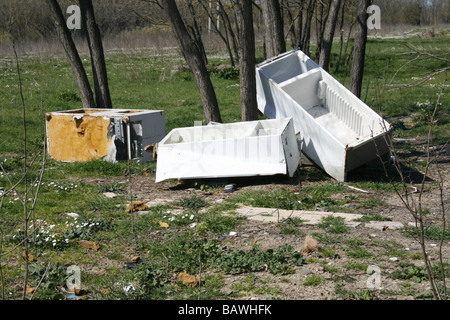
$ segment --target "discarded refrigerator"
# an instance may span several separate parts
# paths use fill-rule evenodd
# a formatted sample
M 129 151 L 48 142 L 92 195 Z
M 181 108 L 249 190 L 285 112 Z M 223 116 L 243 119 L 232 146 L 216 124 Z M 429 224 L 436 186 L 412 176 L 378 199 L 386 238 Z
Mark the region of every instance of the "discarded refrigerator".
M 269 118 L 281 118 L 292 117 L 296 133 L 301 133 L 301 150 L 310 159 L 332 177 L 339 181 L 346 181 L 348 172 L 388 152 L 388 147 L 385 138 L 392 134 L 392 127 L 375 112 L 311 59 L 301 51 L 297 49 L 283 54 L 259 64 L 256 68 L 258 109 Z
M 293 176 L 300 162 L 300 152 L 298 140 L 295 134 L 292 119 L 274 119 L 266 120 L 219 124 L 209 124 L 205 126 L 197 126 L 173 129 L 157 146 L 157 156 L 156 182 L 171 179 L 220 178 L 229 177 L 239 177 L 284 174 Z
M 46 125 L 48 152 L 49 156 L 56 160 L 71 162 L 94 160 L 102 158 L 107 161 L 113 162 L 130 159 L 137 162 L 146 162 L 154 159 L 153 146 L 165 137 L 165 114 L 162 110 L 110 109 L 91 109 L 87 108 L 46 113 Z

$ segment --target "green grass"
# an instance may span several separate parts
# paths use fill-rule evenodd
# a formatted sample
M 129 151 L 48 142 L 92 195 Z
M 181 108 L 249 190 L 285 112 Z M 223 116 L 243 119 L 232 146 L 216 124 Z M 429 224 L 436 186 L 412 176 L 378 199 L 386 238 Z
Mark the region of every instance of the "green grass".
M 361 194 L 333 181 L 321 171 L 298 170 L 307 183 L 294 191 L 287 186 L 271 192 L 255 191 L 234 194 L 220 204 L 210 204 L 197 197 L 187 197 L 175 204 L 184 210 L 177 215 L 171 213 L 172 206 L 151 207 L 148 214 L 136 216 L 125 213 L 125 206 L 129 199 L 126 183 L 101 183 L 101 177 L 115 177 L 125 181 L 130 175 L 142 175 L 156 166 L 155 162 L 142 164 L 125 162 L 113 163 L 98 160 L 79 163 L 65 163 L 48 159 L 34 215 L 40 222 L 40 228 L 30 243 L 29 252 L 35 256 L 30 275 L 31 284 L 36 285 L 47 267 L 47 275 L 36 298 L 41 299 L 61 298 L 59 286 L 65 281 L 67 265 L 77 264 L 83 267 L 82 283 L 90 289 L 89 297 L 99 299 L 211 299 L 230 298 L 221 293 L 225 274 L 249 274 L 244 280 L 234 285 L 238 297 L 249 293 L 277 297 L 283 293 L 274 285 L 253 277 L 252 273 L 264 270 L 278 276 L 291 275 L 303 262 L 303 257 L 289 245 L 263 250 L 256 245 L 250 250 L 230 249 L 223 245 L 223 239 L 244 221 L 233 212 L 240 203 L 257 207 L 330 211 L 348 211 L 345 205 L 358 200 L 360 209 L 377 209 L 385 204 L 382 198 L 371 196 L 361 200 Z M 399 69 L 408 59 L 406 41 L 423 46 L 435 53 L 448 47 L 448 36 L 438 36 L 432 39 L 384 40 L 369 40 L 368 45 L 363 92 L 363 99 L 376 111 L 380 110 L 388 120 L 396 124 L 395 137 L 412 137 L 427 134 L 427 118 L 443 79 L 439 76 L 417 87 L 392 91 L 386 90 L 410 81 L 427 70 L 441 66 L 435 61 L 425 61 Z M 185 63 L 179 55 L 169 52 L 163 55 L 147 50 L 137 50 L 132 52 L 112 51 L 105 54 L 114 108 L 161 109 L 166 112 L 166 130 L 190 125 L 205 118 L 198 91 L 190 72 L 170 73 L 174 66 Z M 39 177 L 44 130 L 42 118 L 44 113 L 82 107 L 70 66 L 64 56 L 46 56 L 29 55 L 19 57 L 26 110 L 28 165 L 37 156 L 28 174 L 28 187 Z M 24 135 L 15 62 L 11 56 L 0 57 L 0 160 L 13 183 L 19 182 L 23 174 L 23 143 Z M 329 217 L 323 220 L 320 226 L 322 233 L 312 234 L 320 243 L 322 256 L 330 260 L 343 252 L 356 261 L 344 266 L 350 270 L 364 271 L 367 261 L 377 256 L 363 247 L 369 243 L 361 239 L 347 239 L 349 230 L 342 219 Z M 211 72 L 224 122 L 240 121 L 239 85 L 235 70 L 227 70 L 223 73 Z M 16 195 L 11 194 L 1 199 L 0 214 L 3 253 L 23 240 L 23 208 Z M 2 271 L 8 298 L 19 299 L 22 292 L 17 288 L 24 270 L 21 248 L 2 257 Z M 387 181 L 381 168 L 370 171 L 362 168 L 352 185 L 370 191 L 392 192 L 395 186 Z M 449 137 L 449 105 L 447 95 L 442 98 L 434 133 L 435 143 L 443 143 Z M 199 269 L 218 273 L 204 275 L 205 284 L 201 289 L 187 287 L 174 280 L 174 274 L 185 271 L 195 275 Z M 281 237 L 304 237 L 302 221 L 289 220 L 278 225 Z M 370 243 L 382 249 L 381 255 L 405 256 L 396 244 Z M 398 272 L 398 278 L 422 277 L 424 271 L 410 268 Z M 369 292 L 340 292 L 343 298 L 364 299 L 373 298 Z M 97 241 L 102 245 L 97 252 L 79 247 L 79 240 Z M 348 67 L 342 66 L 334 77 L 348 85 Z M 326 280 L 314 274 L 307 278 L 304 285 L 317 286 Z M 386 220 L 381 214 L 366 212 L 361 221 Z M 431 227 L 426 230 L 428 239 L 437 240 L 440 231 Z M 8 190 L 10 182 L 0 174 L 0 191 Z M 193 187 L 212 192 L 217 191 L 198 180 Z M 99 263 L 107 264 L 104 274 L 92 276 Z M 209 61 L 213 66 L 226 63 L 226 59 L 216 58 Z M 106 200 L 102 192 L 115 192 L 119 197 Z M 86 71 L 92 77 L 88 56 L 83 55 Z M 412 127 L 398 117 L 411 116 Z M 130 258 L 140 254 L 141 260 L 137 263 L 130 263 Z M 335 266 L 325 268 L 327 272 L 337 273 Z M 77 213 L 80 217 L 76 220 L 65 213 Z M 18 184 L 17 191 L 24 192 L 24 184 Z M 123 288 L 134 284 L 133 290 L 125 292 Z M 405 143 L 397 143 L 401 148 L 408 148 Z M 160 222 L 168 223 L 168 228 L 163 227 Z M 446 229 L 445 240 L 449 239 Z

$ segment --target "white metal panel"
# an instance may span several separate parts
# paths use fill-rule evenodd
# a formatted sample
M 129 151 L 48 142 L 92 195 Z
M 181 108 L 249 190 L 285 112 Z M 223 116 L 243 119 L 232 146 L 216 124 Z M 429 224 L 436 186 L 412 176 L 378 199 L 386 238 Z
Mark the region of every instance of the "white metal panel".
M 266 120 L 212 125 L 173 129 L 158 145 L 158 151 L 156 175 L 156 182 L 172 179 L 216 178 L 282 174 L 293 175 L 300 162 L 300 150 L 295 136 L 292 119 L 282 119 L 280 120 Z
M 302 151 L 313 161 L 330 175 L 340 181 L 345 181 L 347 172 L 359 165 L 375 158 L 380 150 L 386 153 L 386 148 L 381 145 L 376 150 L 374 141 L 383 142 L 379 137 L 390 133 L 393 128 L 375 112 L 302 52 L 298 50 L 294 50 L 260 64 L 256 67 L 258 108 L 269 118 L 281 118 L 292 117 L 294 121 L 295 133 L 301 133 L 302 139 Z M 364 152 L 347 152 L 358 147 L 363 148 Z M 366 146 L 371 140 L 370 147 Z M 351 159 L 352 156 L 359 159 Z

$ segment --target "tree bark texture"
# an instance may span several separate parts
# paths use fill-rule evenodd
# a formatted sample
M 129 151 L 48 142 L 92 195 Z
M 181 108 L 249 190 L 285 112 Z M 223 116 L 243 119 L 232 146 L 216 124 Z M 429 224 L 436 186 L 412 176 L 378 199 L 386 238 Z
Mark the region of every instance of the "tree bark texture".
M 322 41 L 322 48 L 320 54 L 319 65 L 325 70 L 329 73 L 329 64 L 334 33 L 337 21 L 341 0 L 331 0 L 330 7 L 328 16 Z
M 94 81 L 96 104 L 97 108 L 112 108 L 112 104 L 110 94 L 103 48 L 100 31 L 96 22 L 95 19 L 94 9 L 91 0 L 80 0 L 79 2 L 83 22 L 86 27 L 87 40 L 90 52 Z
M 250 121 L 258 119 L 258 112 L 256 96 L 256 75 L 255 67 L 256 63 L 255 54 L 255 39 L 253 25 L 252 0 L 237 0 L 236 3 L 237 16 L 239 47 L 239 52 L 240 59 L 239 63 L 240 71 L 240 93 L 241 115 L 242 121 Z
M 360 98 L 361 94 L 362 83 L 364 68 L 365 52 L 366 48 L 367 32 L 367 23 L 368 15 L 366 11 L 368 6 L 371 4 L 371 0 L 358 0 L 358 11 L 356 28 L 356 32 L 354 40 L 354 44 L 353 57 L 351 68 L 350 81 L 349 90 L 359 98 Z
M 94 95 L 91 88 L 83 65 L 74 42 L 68 29 L 66 23 L 63 13 L 57 1 L 58 0 L 48 0 L 48 3 L 52 12 L 53 18 L 57 31 L 59 39 L 65 51 L 72 68 L 79 91 L 81 100 L 84 108 L 90 108 L 95 107 Z
M 182 53 L 194 77 L 202 100 L 205 117 L 207 122 L 222 122 L 216 95 L 210 78 L 205 64 L 203 55 L 196 43 L 191 37 L 184 23 L 174 0 L 163 0 L 162 2 L 166 13 L 169 19 L 173 31 L 181 48 Z
M 261 0 L 261 6 L 264 24 L 265 45 L 266 53 L 266 58 L 270 58 L 278 55 L 286 51 L 286 43 L 284 37 L 284 29 L 279 0 Z

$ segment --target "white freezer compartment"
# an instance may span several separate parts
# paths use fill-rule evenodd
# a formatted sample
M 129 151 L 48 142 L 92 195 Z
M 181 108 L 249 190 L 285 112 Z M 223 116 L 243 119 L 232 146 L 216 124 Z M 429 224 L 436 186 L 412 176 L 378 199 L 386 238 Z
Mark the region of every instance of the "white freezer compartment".
M 184 179 L 238 177 L 283 174 L 293 176 L 300 162 L 300 155 L 299 144 L 294 132 L 294 127 L 291 119 L 275 119 L 269 120 L 254 121 L 222 124 L 210 124 L 206 126 L 198 126 L 174 129 L 157 145 L 157 157 L 156 183 L 167 179 Z
M 292 117 L 296 133 L 301 132 L 303 153 L 336 180 L 346 181 L 348 172 L 388 151 L 384 135 L 391 133 L 392 129 L 390 125 L 346 88 L 299 50 L 294 50 L 257 66 L 257 87 L 258 109 L 270 118 L 279 118 Z

